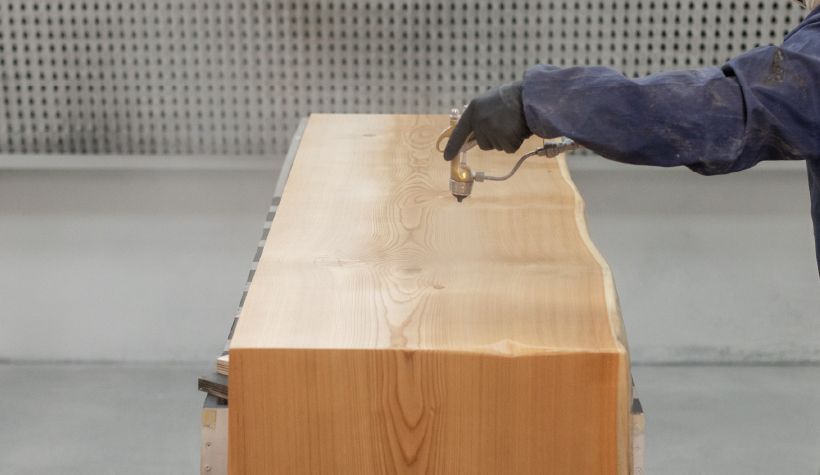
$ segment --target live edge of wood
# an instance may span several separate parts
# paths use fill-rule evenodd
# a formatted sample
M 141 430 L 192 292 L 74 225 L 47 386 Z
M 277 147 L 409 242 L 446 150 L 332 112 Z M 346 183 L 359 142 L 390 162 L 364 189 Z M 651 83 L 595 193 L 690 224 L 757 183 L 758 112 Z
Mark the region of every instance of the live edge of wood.
M 629 471 L 631 387 L 628 350 L 610 270 L 588 237 L 582 200 L 570 178 L 564 160 L 534 159 L 507 183 L 477 183 L 472 197 L 459 206 L 447 191 L 448 168 L 434 149 L 436 134 L 447 125 L 446 116 L 313 115 L 308 124 L 231 344 L 229 462 L 231 474 L 304 473 L 619 473 Z M 497 174 L 511 165 L 508 155 L 478 152 L 469 157 L 473 167 Z

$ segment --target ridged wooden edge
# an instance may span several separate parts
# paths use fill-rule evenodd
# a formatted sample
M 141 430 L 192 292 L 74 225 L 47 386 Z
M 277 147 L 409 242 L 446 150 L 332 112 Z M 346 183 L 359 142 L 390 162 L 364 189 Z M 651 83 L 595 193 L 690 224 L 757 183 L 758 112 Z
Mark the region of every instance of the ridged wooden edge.
M 575 207 L 575 218 L 579 233 L 589 252 L 600 266 L 608 316 L 613 337 L 620 351 L 624 356 L 624 363 L 620 368 L 619 380 L 618 403 L 619 409 L 618 426 L 618 466 L 623 467 L 631 467 L 631 440 L 630 408 L 632 400 L 632 391 L 630 363 L 627 340 L 618 297 L 611 268 L 592 240 L 590 235 L 586 218 L 585 202 L 570 174 L 565 155 L 560 155 L 557 159 L 562 177 L 573 192 Z

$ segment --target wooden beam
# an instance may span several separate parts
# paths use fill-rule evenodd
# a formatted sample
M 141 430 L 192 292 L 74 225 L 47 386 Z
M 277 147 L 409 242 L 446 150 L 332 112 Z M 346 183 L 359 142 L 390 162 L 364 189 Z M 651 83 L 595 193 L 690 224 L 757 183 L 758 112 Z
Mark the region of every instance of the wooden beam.
M 447 191 L 448 168 L 434 148 L 436 134 L 448 124 L 446 116 L 313 115 L 309 121 L 231 343 L 229 464 L 232 473 L 628 473 L 630 462 L 630 417 L 631 391 L 628 353 L 610 270 L 588 237 L 581 198 L 570 179 L 564 159 L 531 161 L 509 182 L 476 184 L 473 196 L 459 206 Z M 499 153 L 472 153 L 471 165 L 495 174 L 511 167 L 510 157 Z

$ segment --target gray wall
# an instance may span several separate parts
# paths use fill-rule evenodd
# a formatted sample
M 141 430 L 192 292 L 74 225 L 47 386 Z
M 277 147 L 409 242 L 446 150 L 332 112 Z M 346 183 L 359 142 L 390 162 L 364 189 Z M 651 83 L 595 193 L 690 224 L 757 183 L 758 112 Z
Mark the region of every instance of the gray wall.
M 703 177 L 684 169 L 667 170 L 623 166 L 592 157 L 573 161 L 574 177 L 586 200 L 592 237 L 613 268 L 634 361 L 643 362 L 793 362 L 820 361 L 820 279 L 815 259 L 806 171 L 803 163 L 763 164 L 752 170 L 729 176 Z
M 260 235 L 278 170 L 272 165 L 255 169 L 145 169 L 0 170 L 0 359 L 25 360 L 183 361 L 212 359 L 222 350 Z
M 44 163 L 41 169 L 0 169 L 0 360 L 208 361 L 221 351 L 260 233 L 276 177 L 276 166 L 258 160 L 243 168 L 214 159 L 212 169 L 195 168 L 183 158 L 175 159 L 178 167 L 154 166 L 150 159 L 129 157 L 128 166 L 112 167 L 111 161 L 63 157 L 26 163 Z M 592 157 L 575 156 L 571 160 L 575 180 L 586 199 L 592 236 L 613 268 L 635 362 L 749 362 L 820 361 L 820 285 L 813 253 L 805 171 L 802 164 L 769 165 L 734 176 L 704 178 L 684 170 L 660 170 L 621 166 Z

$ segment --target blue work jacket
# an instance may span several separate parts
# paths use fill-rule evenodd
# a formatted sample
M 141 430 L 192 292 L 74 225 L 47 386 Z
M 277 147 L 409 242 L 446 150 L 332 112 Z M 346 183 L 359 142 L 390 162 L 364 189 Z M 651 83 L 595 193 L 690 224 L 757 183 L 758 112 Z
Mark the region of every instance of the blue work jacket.
M 527 123 L 534 134 L 548 138 L 566 136 L 606 158 L 625 163 L 668 167 L 685 166 L 702 175 L 726 174 L 747 169 L 764 160 L 806 160 L 808 168 L 818 267 L 820 271 L 820 9 L 816 9 L 778 46 L 759 47 L 729 61 L 726 65 L 698 70 L 666 72 L 632 80 L 612 69 L 603 67 L 575 67 L 562 69 L 547 65 L 537 66 L 526 72 L 524 83 L 523 101 Z

